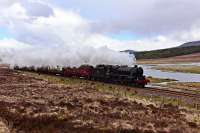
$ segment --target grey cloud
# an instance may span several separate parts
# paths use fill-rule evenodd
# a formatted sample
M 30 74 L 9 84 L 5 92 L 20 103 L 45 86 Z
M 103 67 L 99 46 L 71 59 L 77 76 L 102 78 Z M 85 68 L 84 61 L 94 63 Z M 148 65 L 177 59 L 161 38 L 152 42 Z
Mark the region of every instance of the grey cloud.
M 48 17 L 53 14 L 53 9 L 46 3 L 41 2 L 43 1 L 29 0 L 1 0 L 0 3 L 0 9 L 1 7 L 0 11 L 3 8 L 8 8 L 14 4 L 18 3 L 24 7 L 28 15 L 34 17 L 40 17 L 38 16 Z M 42 0 L 44 1 L 46 0 Z
M 85 1 L 79 0 L 70 0 L 66 2 L 63 2 L 61 6 L 74 9 L 80 9 L 81 13 L 86 16 L 91 18 L 96 21 L 93 24 L 94 30 L 98 32 L 118 32 L 122 30 L 127 30 L 133 32 L 137 34 L 148 35 L 169 34 L 172 32 L 190 29 L 193 25 L 198 24 L 200 20 L 200 7 L 199 9 L 200 1 L 198 0 L 150 0 L 108 0 L 83 0 Z
M 20 0 L 1 0 L 0 2 L 0 6 L 1 8 L 5 8 L 19 1 Z
M 26 1 L 24 0 L 22 3 L 22 5 L 26 10 L 29 16 L 38 17 L 40 16 L 47 17 L 51 16 L 53 13 L 53 9 L 49 6 L 46 4 L 41 3 L 37 2 Z
M 138 12 L 135 12 L 134 8 L 132 12 L 124 13 L 124 14 L 121 19 L 117 19 L 106 24 L 104 24 L 109 26 L 106 27 L 111 27 L 110 31 L 111 30 L 119 30 L 124 29 L 141 34 L 153 34 L 151 35 L 160 34 L 167 34 L 183 30 L 189 30 L 194 24 L 198 23 L 200 15 L 200 8 L 197 6 L 200 5 L 200 1 L 188 2 L 190 1 L 184 0 L 177 0 L 175 1 L 169 0 L 167 1 L 158 1 L 153 4 L 150 3 L 148 7 L 144 8 Z M 139 13 L 137 14 L 135 16 L 135 13 Z

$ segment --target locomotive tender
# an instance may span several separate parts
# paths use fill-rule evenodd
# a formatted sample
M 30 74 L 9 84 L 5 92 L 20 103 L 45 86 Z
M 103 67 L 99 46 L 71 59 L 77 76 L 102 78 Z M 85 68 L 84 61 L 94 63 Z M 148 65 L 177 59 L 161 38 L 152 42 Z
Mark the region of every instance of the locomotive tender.
M 29 71 L 34 72 L 47 74 L 54 75 L 59 75 L 65 77 L 71 77 L 82 78 L 90 80 L 99 81 L 108 83 L 112 83 L 128 85 L 132 85 L 140 87 L 144 87 L 150 82 L 143 74 L 143 68 L 136 65 L 133 67 L 124 66 L 112 65 L 98 65 L 95 67 L 88 65 L 83 65 L 78 68 L 74 67 L 73 68 L 69 67 L 65 67 L 61 68 L 59 67 L 55 68 L 51 68 L 47 66 L 45 67 L 40 67 L 36 68 L 32 66 L 33 67 L 21 67 L 15 66 L 14 69 L 17 70 Z

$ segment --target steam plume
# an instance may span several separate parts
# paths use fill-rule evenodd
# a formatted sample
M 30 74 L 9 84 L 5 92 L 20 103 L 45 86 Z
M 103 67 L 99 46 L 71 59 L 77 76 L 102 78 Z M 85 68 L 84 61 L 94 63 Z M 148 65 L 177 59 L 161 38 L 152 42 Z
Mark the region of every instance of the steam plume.
M 44 65 L 55 66 L 59 65 L 62 66 L 79 66 L 83 64 L 97 65 L 98 64 L 106 64 L 131 65 L 135 62 L 135 58 L 131 57 L 127 54 L 118 52 L 110 49 L 104 46 L 115 43 L 112 39 L 105 36 L 97 33 L 93 33 L 91 29 L 90 21 L 83 18 L 77 13 L 71 11 L 67 11 L 53 7 L 44 3 L 29 1 L 18 1 L 9 4 L 10 6 L 2 11 L 0 10 L 0 14 L 1 16 L 0 21 L 7 28 L 14 39 L 0 40 L 0 55 L 3 63 L 7 63 L 12 65 L 27 66 L 40 66 Z
M 125 53 L 121 53 L 116 51 L 111 50 L 105 47 L 98 48 L 86 47 L 78 48 L 72 47 L 62 46 L 60 47 L 50 47 L 46 48 L 42 47 L 32 47 L 20 49 L 7 49 L 2 52 L 2 50 L 1 49 L 1 53 L 5 53 L 2 55 L 2 61 L 5 63 L 13 65 L 26 66 L 42 66 L 47 65 L 52 66 L 54 67 L 58 65 L 61 66 L 79 66 L 85 64 L 93 65 L 94 66 L 98 64 L 102 64 L 121 65 L 133 65 L 135 58 Z

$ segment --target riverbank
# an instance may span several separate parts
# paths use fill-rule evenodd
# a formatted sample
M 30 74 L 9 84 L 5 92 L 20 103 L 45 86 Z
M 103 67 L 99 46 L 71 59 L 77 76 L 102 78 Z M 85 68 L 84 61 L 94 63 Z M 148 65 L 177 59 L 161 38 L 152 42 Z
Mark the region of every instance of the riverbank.
M 200 74 L 200 66 L 188 65 L 170 65 L 166 66 L 155 66 L 151 68 L 163 71 L 178 72 L 189 73 L 193 73 Z
M 176 81 L 178 80 L 166 78 L 157 78 L 150 76 L 146 77 L 150 80 L 150 83 L 158 83 L 169 82 Z

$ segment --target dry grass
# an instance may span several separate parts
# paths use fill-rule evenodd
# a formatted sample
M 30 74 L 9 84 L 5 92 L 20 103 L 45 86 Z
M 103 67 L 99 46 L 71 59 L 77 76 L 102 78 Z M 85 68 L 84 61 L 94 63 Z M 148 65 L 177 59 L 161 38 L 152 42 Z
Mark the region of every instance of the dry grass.
M 199 130 L 198 125 L 193 122 L 189 124 L 189 122 L 182 114 L 182 110 L 171 104 L 167 104 L 170 100 L 160 97 L 149 97 L 149 102 L 155 98 L 162 103 L 160 106 L 155 106 L 151 104 L 147 105 L 137 102 L 135 99 L 143 98 L 128 87 L 95 82 L 76 79 L 72 79 L 53 76 L 41 75 L 19 72 L 18 74 L 8 70 L 0 70 L 1 85 L 0 92 L 3 98 L 0 99 L 0 117 L 6 119 L 9 123 L 13 123 L 11 129 L 14 132 L 47 132 L 70 132 L 74 133 L 81 132 L 131 132 L 143 133 L 152 132 L 154 133 L 159 132 L 164 132 L 167 128 L 167 133 L 174 132 L 183 132 L 190 133 L 191 131 L 196 132 Z M 184 112 L 187 113 L 186 109 Z

